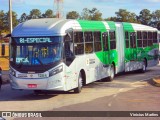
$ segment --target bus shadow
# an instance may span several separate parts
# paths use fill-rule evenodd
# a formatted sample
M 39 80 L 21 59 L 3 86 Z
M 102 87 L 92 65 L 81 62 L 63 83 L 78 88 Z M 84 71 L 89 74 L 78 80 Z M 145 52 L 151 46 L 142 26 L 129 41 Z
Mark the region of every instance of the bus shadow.
M 11 92 L 13 93 L 9 93 L 9 95 L 5 95 L 8 93 L 5 93 L 5 90 L 0 91 L 4 93 L 1 93 L 0 96 L 0 101 L 28 101 L 45 100 L 56 97 L 63 94 L 63 95 L 66 94 L 75 94 L 74 92 L 70 91 L 66 92 L 54 91 L 42 91 L 41 93 L 37 94 L 33 93 L 35 92 L 25 91 L 18 91 L 14 92 L 10 91 Z

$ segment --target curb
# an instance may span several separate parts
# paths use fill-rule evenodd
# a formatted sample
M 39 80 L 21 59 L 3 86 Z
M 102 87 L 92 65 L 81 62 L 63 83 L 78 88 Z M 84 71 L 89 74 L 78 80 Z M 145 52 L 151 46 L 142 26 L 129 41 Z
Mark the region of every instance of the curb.
M 157 86 L 155 87 L 160 87 L 160 76 L 158 76 L 154 77 L 151 81 L 152 85 Z

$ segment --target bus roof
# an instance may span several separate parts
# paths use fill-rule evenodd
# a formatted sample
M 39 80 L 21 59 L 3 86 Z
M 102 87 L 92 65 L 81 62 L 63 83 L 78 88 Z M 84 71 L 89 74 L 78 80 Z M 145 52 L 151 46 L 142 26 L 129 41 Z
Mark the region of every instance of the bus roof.
M 71 29 L 74 30 L 78 30 L 82 31 L 87 30 L 95 31 L 99 30 L 101 31 L 114 30 L 116 29 L 116 22 L 108 21 L 97 21 L 79 20 L 60 19 L 56 18 L 45 18 L 41 19 L 35 19 L 29 20 L 25 22 L 20 24 L 16 27 L 14 29 L 12 33 L 12 37 L 27 37 L 32 36 L 30 37 L 37 36 L 61 36 L 66 34 L 66 31 Z M 130 32 L 139 31 L 146 31 L 144 30 L 151 31 L 157 31 L 157 29 L 155 28 L 139 24 L 133 23 L 128 23 L 124 22 L 119 24 L 123 24 L 124 31 L 125 30 Z
M 71 28 L 76 29 L 81 29 L 81 27 L 77 21 L 75 20 L 58 19 L 56 18 L 45 18 L 43 19 L 32 19 L 20 24 L 16 27 L 15 28 L 12 33 L 13 38 L 14 37 L 29 36 L 54 36 L 65 35 L 65 32 L 66 30 Z

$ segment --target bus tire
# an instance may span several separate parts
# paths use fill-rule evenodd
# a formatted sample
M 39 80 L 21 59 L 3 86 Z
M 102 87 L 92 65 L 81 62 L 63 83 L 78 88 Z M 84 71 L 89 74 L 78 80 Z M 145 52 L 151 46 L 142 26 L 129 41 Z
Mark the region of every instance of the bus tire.
M 115 74 L 115 72 L 114 65 L 111 65 L 110 70 L 110 77 L 109 75 L 108 81 L 113 81 Z
M 143 61 L 142 69 L 140 69 L 141 74 L 142 73 L 145 73 L 147 68 L 146 64 L 146 60 Z
M 80 93 L 82 89 L 82 83 L 83 81 L 81 73 L 80 72 L 78 79 L 78 87 L 74 89 L 74 93 Z

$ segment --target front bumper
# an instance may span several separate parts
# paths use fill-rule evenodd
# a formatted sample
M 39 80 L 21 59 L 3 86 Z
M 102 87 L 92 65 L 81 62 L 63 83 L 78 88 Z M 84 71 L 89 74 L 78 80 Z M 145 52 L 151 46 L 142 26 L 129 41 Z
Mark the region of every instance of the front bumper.
M 65 91 L 63 84 L 63 80 L 62 77 L 54 76 L 47 78 L 40 79 L 40 78 L 35 79 L 34 77 L 34 79 L 26 78 L 17 78 L 14 76 L 10 74 L 9 77 L 10 75 L 10 82 L 12 89 L 27 90 L 50 90 L 61 91 Z M 35 87 L 30 88 L 29 85 L 33 85 L 32 84 L 37 86 Z

